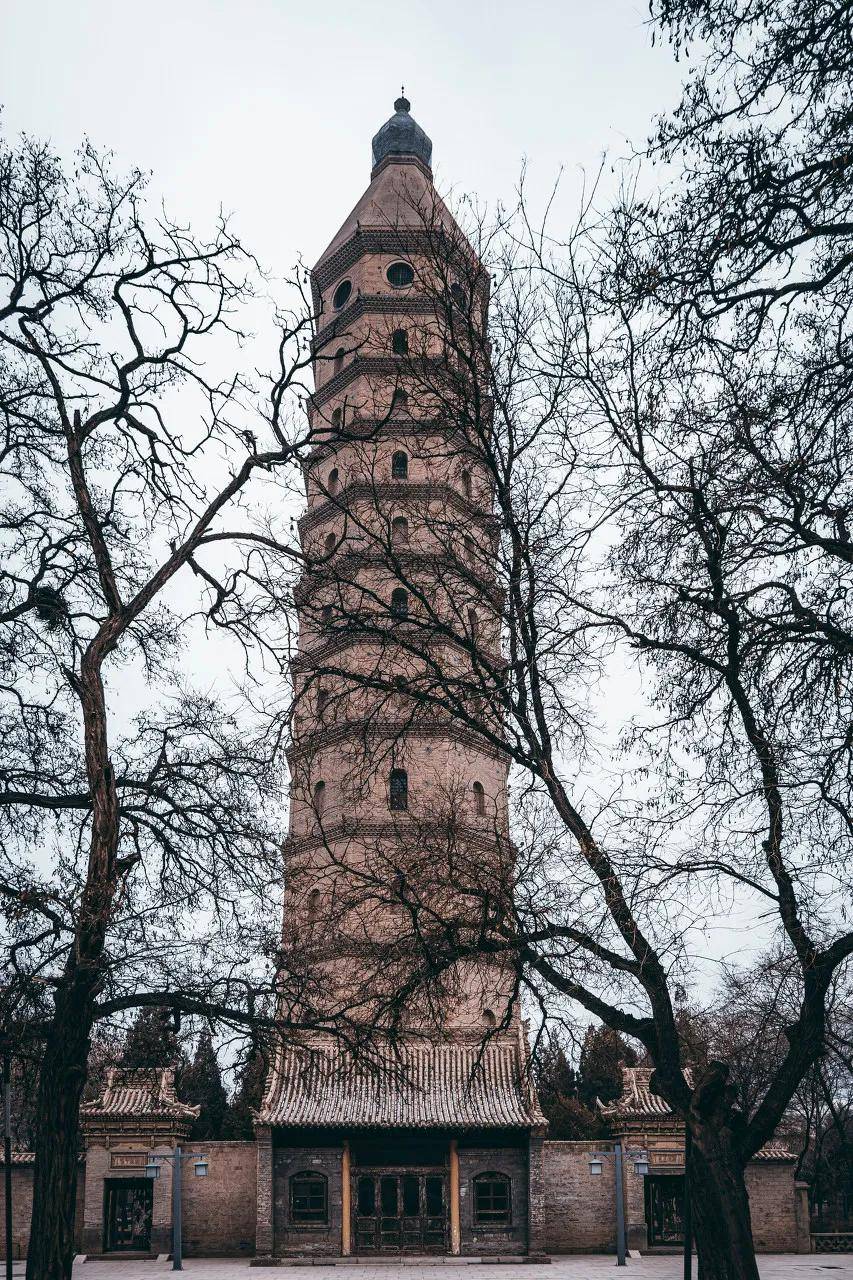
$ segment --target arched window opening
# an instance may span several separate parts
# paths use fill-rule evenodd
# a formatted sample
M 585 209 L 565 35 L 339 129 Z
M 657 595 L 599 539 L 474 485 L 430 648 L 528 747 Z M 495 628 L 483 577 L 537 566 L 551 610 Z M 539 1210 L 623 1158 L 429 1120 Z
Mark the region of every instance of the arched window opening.
M 474 1193 L 474 1220 L 476 1225 L 509 1225 L 511 1217 L 510 1179 L 505 1175 L 495 1172 L 486 1172 L 475 1177 L 473 1181 Z
M 337 467 L 333 467 L 329 473 L 327 483 L 328 494 L 333 495 L 338 492 L 340 480 L 339 479 L 339 472 Z
M 386 272 L 386 277 L 393 288 L 402 288 L 410 286 L 414 280 L 414 270 L 410 264 L 406 262 L 395 262 L 389 266 Z
M 406 409 L 408 402 L 408 395 L 403 389 L 398 389 L 393 392 L 391 407 L 392 411 L 401 411 Z
M 308 894 L 307 909 L 307 916 L 309 923 L 316 921 L 319 913 L 320 897 L 320 890 L 315 888 Z
M 332 604 L 327 604 L 323 606 L 322 605 L 320 618 L 322 627 L 326 628 L 331 625 L 332 620 L 333 608 Z
M 397 516 L 393 518 L 391 527 L 392 537 L 392 543 L 398 545 L 407 543 L 409 538 L 409 530 L 408 521 L 405 516 Z
M 466 290 L 457 280 L 450 285 L 450 293 L 452 300 L 456 306 L 463 310 L 467 310 L 468 298 Z
M 475 810 L 478 816 L 484 816 L 486 811 L 485 806 L 485 794 L 483 786 L 479 781 L 475 781 L 472 787 L 474 796 Z
M 392 479 L 403 480 L 408 479 L 409 461 L 406 451 L 398 450 L 393 453 L 391 471 Z
M 389 777 L 389 807 L 391 811 L 408 811 L 408 775 L 406 769 L 391 769 Z
M 394 618 L 407 618 L 409 611 L 409 600 L 408 593 L 404 588 L 398 587 L 393 589 L 391 596 L 391 613 Z
M 471 474 L 469 470 L 466 469 L 462 471 L 461 476 L 462 489 L 466 499 L 470 500 L 472 495 L 472 483 Z
M 477 613 L 473 606 L 468 606 L 467 611 L 468 626 L 472 641 L 477 641 L 479 633 L 479 618 Z
M 331 426 L 336 429 L 340 428 L 342 424 L 342 407 L 337 407 L 332 411 L 331 418 Z
M 322 714 L 328 704 L 330 692 L 327 688 L 322 687 L 318 687 L 316 694 L 316 707 L 318 715 Z
M 352 292 L 352 284 L 350 280 L 343 280 L 336 288 L 333 295 L 333 308 L 338 311 L 344 306 L 349 299 Z
M 330 532 L 325 536 L 324 543 L 324 550 L 327 555 L 332 553 L 335 549 L 337 541 L 334 532 Z
M 313 1171 L 304 1171 L 293 1174 L 289 1179 L 290 1193 L 289 1199 L 290 1207 L 290 1216 L 292 1224 L 304 1224 L 323 1225 L 328 1222 L 328 1203 L 327 1180 L 324 1174 Z
M 333 372 L 336 376 L 341 371 L 346 353 L 345 349 L 341 347 L 334 354 Z
M 496 1027 L 496 1018 L 494 1012 L 489 1008 L 483 1008 L 483 1020 L 485 1025 L 488 1029 L 492 1029 Z
M 406 329 L 396 329 L 392 335 L 392 352 L 396 355 L 407 355 L 409 350 L 408 335 Z
M 319 780 L 314 784 L 312 800 L 315 813 L 320 817 L 324 811 L 326 795 L 326 785 L 324 780 Z

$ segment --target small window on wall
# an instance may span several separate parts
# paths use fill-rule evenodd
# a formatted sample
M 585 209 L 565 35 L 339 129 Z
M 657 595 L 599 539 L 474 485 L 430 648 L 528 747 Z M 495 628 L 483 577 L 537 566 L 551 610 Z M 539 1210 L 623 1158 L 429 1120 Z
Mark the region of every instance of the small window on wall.
M 322 815 L 325 807 L 326 789 L 326 785 L 324 781 L 320 780 L 315 783 L 313 790 L 313 806 L 315 811 L 318 816 Z
M 328 689 L 323 687 L 319 687 L 316 692 L 316 708 L 318 714 L 322 714 L 329 702 L 330 693 Z
M 495 1172 L 488 1172 L 475 1177 L 473 1182 L 474 1192 L 474 1221 L 476 1225 L 489 1226 L 509 1225 L 511 1218 L 510 1182 L 508 1176 Z
M 310 1171 L 293 1174 L 290 1179 L 290 1217 L 293 1224 L 304 1224 L 325 1225 L 328 1221 L 328 1207 L 327 1178 L 322 1174 Z
M 352 291 L 352 284 L 350 280 L 343 280 L 336 288 L 333 295 L 333 306 L 335 310 L 341 309 L 350 298 Z
M 338 407 L 332 411 L 331 418 L 331 426 L 336 429 L 340 428 L 342 424 L 342 409 Z
M 463 492 L 466 498 L 470 500 L 472 495 L 472 486 L 471 473 L 467 470 L 463 470 L 461 474 L 461 480 Z
M 396 329 L 392 335 L 392 352 L 396 355 L 407 355 L 409 350 L 408 335 L 405 329 Z
M 327 484 L 328 494 L 333 495 L 338 492 L 340 481 L 338 468 L 334 467 L 329 473 Z
M 408 395 L 404 390 L 398 389 L 393 394 L 391 404 L 392 411 L 402 411 L 406 409 L 408 402 Z
M 320 620 L 322 628 L 326 628 L 331 625 L 333 613 L 333 607 L 330 603 L 321 607 Z
M 479 781 L 475 781 L 472 788 L 474 796 L 475 810 L 476 814 L 480 816 L 484 816 L 486 811 L 485 806 L 485 794 L 483 786 Z
M 392 616 L 396 618 L 407 618 L 409 613 L 408 592 L 403 588 L 398 587 L 393 590 L 391 594 L 390 606 Z
M 391 527 L 392 541 L 393 545 L 398 545 L 407 543 L 409 538 L 409 530 L 408 521 L 405 516 L 398 516 L 393 518 Z
M 389 266 L 386 273 L 386 277 L 391 285 L 396 288 L 402 288 L 410 286 L 414 280 L 414 270 L 410 264 L 405 262 L 396 262 Z
M 335 375 L 339 373 L 343 367 L 343 363 L 346 352 L 344 348 L 339 348 L 334 354 L 333 372 Z
M 468 297 L 465 288 L 458 282 L 453 282 L 450 287 L 450 292 L 452 300 L 456 306 L 463 310 L 467 309 Z
M 406 451 L 399 450 L 394 452 L 392 459 L 391 474 L 393 479 L 400 480 L 408 479 L 409 461 Z
M 324 543 L 324 549 L 326 554 L 330 554 L 335 550 L 336 544 L 336 538 L 334 532 L 330 532 L 325 536 Z
M 389 807 L 391 811 L 408 811 L 408 778 L 407 771 L 403 769 L 392 769 L 389 776 Z

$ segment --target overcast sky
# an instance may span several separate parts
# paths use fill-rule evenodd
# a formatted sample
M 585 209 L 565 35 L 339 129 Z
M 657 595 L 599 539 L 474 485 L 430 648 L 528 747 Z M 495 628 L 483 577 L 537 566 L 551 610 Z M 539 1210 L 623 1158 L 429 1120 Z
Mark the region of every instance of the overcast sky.
M 412 103 L 412 113 L 433 139 L 438 186 L 473 193 L 489 201 L 510 195 L 524 156 L 542 187 L 564 166 L 571 182 L 582 168 L 597 170 L 601 153 L 625 154 L 628 138 L 641 143 L 653 112 L 674 104 L 680 76 L 667 45 L 652 46 L 645 0 L 415 0 L 394 4 L 372 0 L 169 0 L 132 4 L 111 0 L 0 0 L 0 93 L 7 129 L 50 138 L 63 154 L 85 136 L 115 152 L 120 165 L 150 169 L 173 214 L 191 218 L 201 232 L 220 204 L 234 212 L 241 237 L 277 275 L 286 271 L 300 252 L 310 263 L 316 259 L 369 181 L 371 136 L 391 113 L 402 83 Z

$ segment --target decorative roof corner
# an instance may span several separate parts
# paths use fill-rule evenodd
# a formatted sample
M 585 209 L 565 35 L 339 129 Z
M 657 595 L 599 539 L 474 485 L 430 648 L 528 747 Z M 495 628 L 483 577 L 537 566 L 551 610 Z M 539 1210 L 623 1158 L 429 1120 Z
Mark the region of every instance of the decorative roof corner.
M 124 1128 L 134 1123 L 148 1127 L 153 1123 L 160 1125 L 188 1126 L 200 1113 L 202 1107 L 181 1102 L 175 1094 L 175 1068 L 137 1068 L 115 1067 L 108 1070 L 106 1084 L 100 1096 L 80 1107 L 81 1118 L 86 1129 L 114 1124 Z

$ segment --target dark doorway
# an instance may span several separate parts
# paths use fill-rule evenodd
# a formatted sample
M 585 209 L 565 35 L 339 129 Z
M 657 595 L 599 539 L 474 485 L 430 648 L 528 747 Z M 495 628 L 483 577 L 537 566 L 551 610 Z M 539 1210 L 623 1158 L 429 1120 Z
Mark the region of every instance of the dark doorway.
M 646 1175 L 645 1180 L 645 1210 L 649 1246 L 680 1245 L 684 1243 L 683 1209 L 684 1201 L 684 1179 L 682 1175 Z
M 444 1172 L 409 1169 L 403 1172 L 393 1172 L 386 1170 L 359 1170 L 352 1177 L 352 1194 L 354 1238 L 357 1253 L 441 1253 L 447 1250 L 447 1197 Z
M 153 1184 L 149 1178 L 124 1178 L 105 1181 L 105 1230 L 104 1251 L 149 1251 L 151 1243 Z

